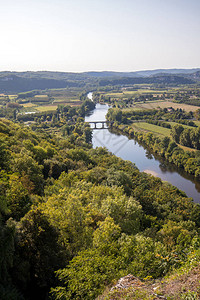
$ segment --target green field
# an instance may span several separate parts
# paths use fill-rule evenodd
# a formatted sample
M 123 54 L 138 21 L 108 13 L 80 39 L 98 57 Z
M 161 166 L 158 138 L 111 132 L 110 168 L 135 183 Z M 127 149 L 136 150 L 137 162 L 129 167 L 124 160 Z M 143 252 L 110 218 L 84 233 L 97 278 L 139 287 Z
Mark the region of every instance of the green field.
M 170 133 L 171 131 L 170 129 L 155 125 L 144 122 L 136 122 L 138 123 L 134 123 L 131 125 L 137 129 L 137 130 L 141 130 L 147 132 L 151 132 L 155 134 L 163 137 L 165 136 L 170 137 Z
M 138 89 L 137 91 L 133 90 L 135 91 L 125 91 L 122 93 L 127 94 L 134 94 L 135 92 L 141 94 L 151 94 L 149 93 L 154 94 L 162 94 L 166 92 L 166 93 L 168 92 L 169 94 L 169 91 L 165 90 L 161 90 L 147 89 Z M 170 93 L 172 92 L 171 90 Z
M 182 109 L 186 111 L 186 112 L 193 111 L 193 112 L 200 108 L 200 107 L 191 105 L 175 103 L 168 101 L 151 101 L 147 103 L 139 103 L 134 105 L 134 108 L 145 109 L 152 109 L 163 108 L 173 107 L 175 109 Z
M 179 125 L 183 126 L 185 128 L 189 128 L 190 129 L 195 128 L 193 126 L 185 125 L 180 123 L 174 122 L 166 122 L 168 123 L 172 126 Z M 195 121 L 195 123 L 196 123 L 196 122 Z
M 73 99 L 65 98 L 57 97 L 59 98 L 54 98 L 56 99 L 52 102 L 55 103 L 69 104 L 69 105 L 73 103 L 77 103 L 75 104 L 80 103 L 81 105 L 82 101 L 81 103 L 80 99 L 75 98 Z
M 155 125 L 144 122 L 137 122 L 132 124 L 133 128 L 137 130 L 138 131 L 150 132 L 162 138 L 164 137 L 168 137 L 171 138 L 170 131 L 171 133 L 171 129 L 170 129 Z M 186 151 L 197 151 L 197 150 L 178 144 L 179 147 Z M 191 128 L 193 127 L 184 125 L 182 126 Z M 177 123 L 173 122 L 169 122 L 171 125 L 171 123 L 175 124 L 179 124 Z M 181 125 L 183 124 L 180 124 Z
M 117 93 L 113 92 L 112 93 L 108 93 L 104 94 L 105 96 L 117 98 L 123 97 L 126 95 L 120 92 L 115 92 Z M 137 93 L 137 91 L 134 92 Z
M 18 96 L 16 95 L 8 95 L 8 96 L 11 101 L 16 99 Z
M 155 100 L 153 101 L 146 101 L 145 103 L 139 102 L 132 105 L 128 108 L 124 108 L 123 110 L 132 110 L 130 111 L 137 110 L 143 110 L 150 109 L 161 108 L 163 102 L 167 102 L 163 100 Z M 173 105 L 168 105 L 171 106 Z M 167 103 L 169 103 L 168 101 Z
M 200 126 L 200 121 L 194 121 L 194 123 L 198 126 Z
M 27 112 L 33 110 L 41 112 L 54 111 L 57 109 L 58 105 L 67 106 L 65 105 L 70 105 L 71 107 L 81 105 L 83 101 L 80 101 L 80 97 L 81 90 L 77 89 L 50 89 L 46 91 L 42 91 L 41 94 L 37 95 L 34 96 L 34 100 L 30 99 L 31 102 L 25 101 L 27 102 L 23 104 L 24 109 L 22 110 Z
M 45 106 L 39 106 L 35 107 L 38 111 L 42 112 L 49 111 L 55 111 L 57 109 L 57 105 L 45 105 L 47 106 L 43 105 Z
M 177 91 L 175 89 L 173 90 L 158 90 L 145 88 L 145 89 L 138 88 L 137 90 L 125 90 L 113 92 L 109 92 L 104 94 L 104 96 L 107 96 L 113 98 L 128 98 L 132 96 L 152 94 L 155 96 L 158 96 L 163 94 L 164 93 L 168 93 L 173 94 Z

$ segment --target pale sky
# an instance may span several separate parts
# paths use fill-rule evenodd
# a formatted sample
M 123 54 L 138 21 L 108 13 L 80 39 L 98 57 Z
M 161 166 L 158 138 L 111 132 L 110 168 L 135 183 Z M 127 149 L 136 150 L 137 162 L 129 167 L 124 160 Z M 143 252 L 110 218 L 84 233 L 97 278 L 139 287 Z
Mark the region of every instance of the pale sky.
M 11 70 L 9 71 L 44 70 L 72 72 L 93 71 L 132 71 L 163 68 L 193 68 L 200 67 L 200 0 L 0 0 L 0 71 Z

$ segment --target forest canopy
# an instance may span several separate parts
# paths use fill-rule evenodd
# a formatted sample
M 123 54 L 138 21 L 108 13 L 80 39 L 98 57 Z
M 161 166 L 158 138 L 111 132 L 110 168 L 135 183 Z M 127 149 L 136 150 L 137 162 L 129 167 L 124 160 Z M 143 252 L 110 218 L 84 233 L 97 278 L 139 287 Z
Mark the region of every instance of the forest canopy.
M 0 169 L 0 209 L 1 217 L 0 232 L 1 238 L 0 299 L 44 299 L 48 297 L 55 299 L 95 299 L 112 281 L 130 273 L 141 278 L 151 277 L 158 278 L 188 262 L 192 253 L 198 256 L 199 243 L 200 207 L 177 188 L 159 179 L 144 173 L 140 173 L 133 163 L 118 158 L 103 148 L 92 149 L 91 140 L 88 136 L 91 131 L 81 118 L 75 125 L 60 131 L 61 135 L 56 135 L 36 126 L 28 127 L 1 118 L 0 127 L 0 152 L 1 156 Z

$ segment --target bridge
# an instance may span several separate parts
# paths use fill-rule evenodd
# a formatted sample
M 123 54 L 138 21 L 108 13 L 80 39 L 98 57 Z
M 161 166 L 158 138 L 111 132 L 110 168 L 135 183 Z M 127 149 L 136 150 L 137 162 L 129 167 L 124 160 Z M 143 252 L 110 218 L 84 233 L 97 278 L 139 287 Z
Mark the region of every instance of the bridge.
M 112 126 L 114 122 L 112 121 L 92 121 L 87 123 L 92 124 L 95 126 L 90 128 L 94 129 L 107 129 L 108 127 L 112 127 Z M 97 127 L 97 124 L 101 124 L 101 127 Z M 107 125 L 107 127 L 104 126 Z

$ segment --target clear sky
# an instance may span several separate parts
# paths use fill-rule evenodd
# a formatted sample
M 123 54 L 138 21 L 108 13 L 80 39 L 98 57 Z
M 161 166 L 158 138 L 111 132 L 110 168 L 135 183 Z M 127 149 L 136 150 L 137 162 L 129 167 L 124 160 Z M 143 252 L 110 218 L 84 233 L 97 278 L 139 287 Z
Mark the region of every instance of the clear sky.
M 200 0 L 0 0 L 0 71 L 7 70 L 16 71 L 35 70 L 44 70 L 76 72 L 96 70 L 97 71 L 109 70 L 118 71 L 132 71 L 161 68 L 187 68 L 200 67 Z

